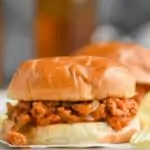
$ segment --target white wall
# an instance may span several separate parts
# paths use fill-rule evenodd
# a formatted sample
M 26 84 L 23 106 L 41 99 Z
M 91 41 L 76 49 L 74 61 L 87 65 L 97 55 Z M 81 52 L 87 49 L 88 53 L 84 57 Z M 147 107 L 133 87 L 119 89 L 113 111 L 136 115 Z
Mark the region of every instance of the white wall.
M 7 78 L 11 76 L 15 71 L 18 66 L 22 61 L 27 59 L 31 57 L 33 54 L 33 49 L 32 26 L 32 22 L 34 14 L 33 3 L 35 1 L 31 0 L 4 0 L 4 12 L 4 52 L 5 56 L 4 63 L 4 67 L 6 75 Z

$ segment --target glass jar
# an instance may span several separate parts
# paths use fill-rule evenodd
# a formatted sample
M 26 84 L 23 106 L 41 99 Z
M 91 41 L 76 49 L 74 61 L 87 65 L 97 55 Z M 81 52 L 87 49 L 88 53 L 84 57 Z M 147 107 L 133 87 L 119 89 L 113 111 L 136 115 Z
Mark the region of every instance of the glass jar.
M 40 57 L 58 56 L 63 55 L 67 55 L 71 53 L 79 47 L 84 45 L 85 44 L 89 43 L 91 35 L 95 25 L 95 0 L 63 0 L 36 0 L 36 8 L 35 25 L 34 23 L 35 28 L 35 32 L 34 36 L 35 40 L 35 48 L 37 52 L 37 56 Z

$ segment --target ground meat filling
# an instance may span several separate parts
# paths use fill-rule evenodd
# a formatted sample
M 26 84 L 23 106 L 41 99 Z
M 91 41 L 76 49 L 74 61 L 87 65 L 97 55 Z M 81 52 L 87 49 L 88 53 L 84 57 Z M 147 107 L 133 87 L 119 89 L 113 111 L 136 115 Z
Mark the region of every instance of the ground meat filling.
M 45 102 L 38 100 L 40 101 L 34 101 L 30 102 L 20 101 L 16 106 L 12 106 L 9 102 L 7 105 L 8 109 L 8 117 L 9 119 L 14 121 L 15 123 L 14 127 L 13 128 L 14 131 L 18 131 L 23 127 L 26 125 L 39 126 L 45 126 L 53 124 L 64 123 L 68 123 L 89 122 L 105 122 L 109 124 L 113 129 L 117 131 L 128 125 L 130 121 L 134 118 L 137 113 L 138 108 L 138 104 L 135 98 L 131 99 L 109 98 L 100 101 L 78 102 L 54 102 L 56 101 L 51 102 L 47 101 Z
M 143 100 L 142 99 L 148 92 L 150 92 L 150 84 L 137 84 L 136 86 L 139 100 Z

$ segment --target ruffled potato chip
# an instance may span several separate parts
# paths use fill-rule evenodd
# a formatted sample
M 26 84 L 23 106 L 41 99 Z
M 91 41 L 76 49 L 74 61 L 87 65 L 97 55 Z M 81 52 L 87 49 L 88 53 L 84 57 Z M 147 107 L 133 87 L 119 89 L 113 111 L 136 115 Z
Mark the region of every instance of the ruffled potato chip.
M 141 106 L 139 110 L 139 114 L 138 114 L 140 118 L 142 127 L 144 128 L 145 127 L 150 126 L 150 91 L 144 98 L 142 102 Z
M 149 150 L 150 148 L 150 127 L 145 127 L 143 130 L 138 132 L 134 134 L 130 141 L 130 143 L 134 146 L 136 150 Z

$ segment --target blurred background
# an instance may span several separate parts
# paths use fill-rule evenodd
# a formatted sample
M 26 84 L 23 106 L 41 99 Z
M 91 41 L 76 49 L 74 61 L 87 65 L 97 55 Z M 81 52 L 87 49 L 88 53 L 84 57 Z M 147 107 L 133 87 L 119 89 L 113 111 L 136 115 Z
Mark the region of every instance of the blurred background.
M 6 88 L 12 76 L 20 64 L 27 59 L 34 58 L 67 55 L 73 53 L 77 48 L 92 42 L 107 41 L 113 41 L 115 40 L 129 42 L 136 42 L 146 47 L 150 47 L 150 0 L 63 0 L 0 0 L 0 70 L 0 82 L 1 88 Z

